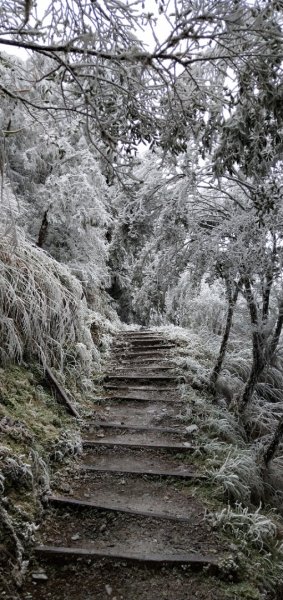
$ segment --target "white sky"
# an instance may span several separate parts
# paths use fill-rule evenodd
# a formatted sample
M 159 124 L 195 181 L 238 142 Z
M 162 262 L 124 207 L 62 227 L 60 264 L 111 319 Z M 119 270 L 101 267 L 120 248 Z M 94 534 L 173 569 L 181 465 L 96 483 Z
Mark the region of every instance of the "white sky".
M 164 41 L 168 36 L 170 32 L 170 26 L 164 15 L 158 15 L 158 7 L 155 0 L 144 0 L 144 13 L 153 13 L 157 20 L 155 30 L 157 37 L 160 42 Z M 148 46 L 148 50 L 153 49 L 155 45 L 155 43 L 150 26 L 148 24 L 143 33 L 139 28 L 137 32 L 137 37 Z M 22 49 L 16 47 L 12 48 L 9 46 L 1 45 L 0 51 L 2 50 L 11 55 L 15 55 L 24 60 L 28 57 L 28 52 Z M 39 17 L 43 16 L 46 9 L 50 3 L 50 0 L 37 0 L 37 13 Z M 139 0 L 141 5 L 143 0 Z

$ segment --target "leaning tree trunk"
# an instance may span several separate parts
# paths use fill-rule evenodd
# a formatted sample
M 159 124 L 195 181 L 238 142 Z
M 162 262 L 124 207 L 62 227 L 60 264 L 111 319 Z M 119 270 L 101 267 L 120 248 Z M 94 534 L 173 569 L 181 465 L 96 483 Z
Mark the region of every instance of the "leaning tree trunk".
M 266 466 L 267 466 L 273 458 L 278 447 L 283 437 L 283 417 L 281 417 L 274 432 L 271 440 L 264 450 L 263 455 L 263 459 Z M 279 307 L 279 312 L 276 325 L 273 336 L 271 342 L 269 346 L 269 354 L 268 359 L 271 360 L 277 348 L 282 330 L 283 326 L 283 300 L 281 300 Z
M 250 312 L 253 329 L 253 362 L 250 374 L 240 401 L 239 411 L 243 412 L 252 398 L 253 393 L 261 375 L 265 368 L 271 361 L 277 348 L 280 338 L 283 326 L 283 300 L 280 301 L 279 310 L 277 321 L 271 341 L 267 343 L 264 337 L 259 331 L 259 323 L 256 305 L 249 280 L 247 278 L 247 283 L 245 280 L 246 296 Z
M 262 349 L 258 350 L 258 346 L 256 343 L 256 350 L 253 349 L 253 362 L 252 367 L 241 398 L 239 408 L 239 412 L 244 412 L 244 411 L 251 400 L 256 386 L 263 371 L 265 366 L 265 363 L 263 359 Z
M 274 456 L 275 453 L 282 439 L 283 435 L 283 416 L 279 421 L 277 426 L 273 434 L 272 438 L 270 442 L 266 447 L 263 454 L 263 459 L 266 466 L 268 466 L 268 465 Z
M 217 360 L 215 365 L 210 376 L 209 383 L 209 387 L 213 394 L 215 393 L 216 389 L 216 385 L 222 366 L 225 356 L 229 339 L 232 324 L 235 305 L 236 304 L 241 285 L 241 279 L 236 285 L 233 295 L 231 289 L 230 285 L 227 281 L 227 283 L 228 308 L 225 327 L 219 352 Z
M 269 346 L 268 356 L 269 362 L 270 362 L 277 348 L 280 338 L 282 332 L 283 324 L 283 301 L 282 299 L 279 305 L 279 309 L 278 316 L 273 336 Z

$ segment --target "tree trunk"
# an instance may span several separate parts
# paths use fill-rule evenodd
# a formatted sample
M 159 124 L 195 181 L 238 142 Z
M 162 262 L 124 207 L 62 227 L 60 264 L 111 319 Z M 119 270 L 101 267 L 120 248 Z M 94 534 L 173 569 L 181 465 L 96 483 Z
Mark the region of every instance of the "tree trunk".
M 47 209 L 44 213 L 41 225 L 38 236 L 37 245 L 38 247 L 42 248 L 46 240 L 48 232 L 48 224 L 49 226 L 48 219 L 48 211 Z
M 265 367 L 264 352 L 264 338 L 262 334 L 259 330 L 258 308 L 254 297 L 249 277 L 244 277 L 245 295 L 247 302 L 251 320 L 252 328 L 253 359 L 251 370 L 240 401 L 239 411 L 243 412 L 248 404 L 251 400 L 254 392 L 255 387 L 258 382 L 259 378 Z
M 274 279 L 274 271 L 276 262 L 277 254 L 277 248 L 276 237 L 273 233 L 272 237 L 273 239 L 273 244 L 271 258 L 271 262 L 268 267 L 266 271 L 265 278 L 263 283 L 262 302 L 262 317 L 263 323 L 267 321 L 269 313 L 270 299 L 270 294 Z
M 283 416 L 279 421 L 272 438 L 269 444 L 265 449 L 263 457 L 264 462 L 267 467 L 274 455 L 283 436 Z
M 246 407 L 251 400 L 254 392 L 255 387 L 259 380 L 259 378 L 264 369 L 265 364 L 260 355 L 253 355 L 253 362 L 251 370 L 243 392 L 242 397 L 240 401 L 239 411 L 243 413 Z
M 222 366 L 225 356 L 229 339 L 233 318 L 235 304 L 236 304 L 241 285 L 241 279 L 236 285 L 233 295 L 230 286 L 227 282 L 228 308 L 225 327 L 220 348 L 217 360 L 215 365 L 212 371 L 209 382 L 209 387 L 214 394 L 215 392 L 215 388 Z
M 269 346 L 268 357 L 269 355 L 269 361 L 271 360 L 277 348 L 280 338 L 282 330 L 283 324 L 283 301 L 282 299 L 279 305 L 279 311 L 276 325 L 273 336 L 271 342 Z
M 259 330 L 258 320 L 251 317 L 253 328 L 254 326 L 253 337 L 253 362 L 250 374 L 243 393 L 240 403 L 240 412 L 243 412 L 251 399 L 256 385 L 264 369 L 271 361 L 277 348 L 282 330 L 283 324 L 283 299 L 279 306 L 279 312 L 274 332 L 271 340 L 268 344 Z M 250 314 L 256 315 L 257 308 L 252 294 L 248 294 L 246 295 L 248 303 L 252 305 L 251 307 Z

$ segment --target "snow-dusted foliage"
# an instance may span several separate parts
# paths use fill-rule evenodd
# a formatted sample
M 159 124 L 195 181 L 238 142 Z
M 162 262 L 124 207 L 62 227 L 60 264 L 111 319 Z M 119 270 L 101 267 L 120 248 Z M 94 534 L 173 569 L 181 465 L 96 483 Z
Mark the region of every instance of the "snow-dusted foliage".
M 93 357 L 94 347 L 88 324 L 88 312 L 86 301 L 82 302 L 82 287 L 80 283 L 70 272 L 67 268 L 54 260 L 43 251 L 27 240 L 22 232 L 17 231 L 17 241 L 13 246 L 2 225 L 1 230 L 0 255 L 0 316 L 1 362 L 4 363 L 13 360 L 21 360 L 24 355 L 29 356 L 34 355 L 61 369 L 69 362 L 82 360 L 88 371 Z M 83 345 L 85 349 L 84 359 L 81 350 Z
M 33 115 L 19 102 L 5 95 L 0 109 L 1 149 L 1 293 L 0 321 L 1 325 L 1 361 L 22 360 L 23 356 L 36 355 L 59 369 L 68 368 L 89 374 L 93 364 L 98 364 L 100 357 L 90 330 L 97 319 L 90 311 L 100 313 L 100 320 L 116 317 L 110 306 L 105 289 L 109 284 L 106 234 L 111 222 L 108 188 L 98 156 L 78 116 L 72 114 L 67 118 L 45 111 Z M 29 90 L 30 102 L 34 101 L 30 78 L 39 77 L 49 60 L 45 58 L 31 59 L 25 63 L 19 59 L 3 54 L 0 58 L 0 73 L 3 86 Z M 59 92 L 56 77 L 38 84 L 36 97 L 54 99 Z

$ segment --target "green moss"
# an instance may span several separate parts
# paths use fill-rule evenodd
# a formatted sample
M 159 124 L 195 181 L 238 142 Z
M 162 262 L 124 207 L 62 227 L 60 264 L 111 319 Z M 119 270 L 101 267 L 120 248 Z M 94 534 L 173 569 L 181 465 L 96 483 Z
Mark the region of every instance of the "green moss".
M 22 449 L 28 450 L 32 443 L 35 450 L 39 445 L 40 449 L 46 448 L 46 453 L 49 442 L 56 439 L 60 433 L 66 429 L 76 429 L 74 419 L 67 414 L 64 408 L 58 404 L 53 396 L 51 391 L 41 385 L 43 374 L 39 371 L 37 366 L 32 372 L 29 368 L 20 366 L 12 366 L 5 369 L 0 369 L 0 415 L 21 423 L 24 429 L 29 432 L 31 439 L 20 439 L 20 431 L 17 439 L 15 439 L 17 427 L 11 428 L 9 433 L 9 426 L 5 434 L 5 442 L 13 451 L 17 445 Z
M 246 582 L 241 583 L 233 584 L 223 586 L 223 590 L 225 590 L 225 597 L 228 600 L 260 600 L 261 596 L 260 591 L 253 586 L 254 585 Z

